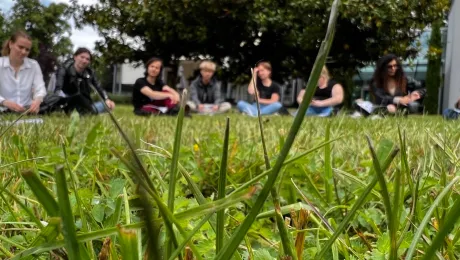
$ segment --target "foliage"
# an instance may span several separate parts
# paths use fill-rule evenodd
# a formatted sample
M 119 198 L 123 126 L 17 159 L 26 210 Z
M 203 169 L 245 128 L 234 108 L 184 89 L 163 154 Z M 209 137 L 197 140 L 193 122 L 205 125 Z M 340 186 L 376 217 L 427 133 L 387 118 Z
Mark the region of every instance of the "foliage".
M 441 73 L 442 46 L 441 39 L 441 23 L 436 21 L 433 25 L 431 36 L 429 44 L 429 48 L 427 56 L 428 60 L 427 75 L 426 80 L 427 96 L 425 99 L 425 106 L 427 113 L 432 114 L 437 114 L 438 112 L 439 90 L 442 82 Z
M 30 56 L 38 61 L 40 65 L 46 81 L 48 80 L 49 74 L 53 72 L 58 58 L 69 55 L 72 51 L 73 46 L 69 37 L 71 33 L 71 27 L 69 23 L 69 19 L 73 9 L 65 3 L 52 3 L 46 5 L 37 0 L 16 0 L 8 15 L 0 18 L 0 24 L 4 30 L 0 35 L 0 41 L 5 41 L 11 34 L 17 30 L 25 30 L 33 39 L 33 45 Z
M 303 0 L 280 1 L 276 0 L 226 0 L 222 1 L 204 0 L 191 1 L 187 0 L 171 1 L 102 1 L 90 6 L 81 6 L 80 25 L 87 24 L 96 26 L 104 40 L 97 44 L 97 49 L 113 63 L 120 63 L 127 59 L 131 61 L 144 61 L 154 55 L 160 56 L 168 62 L 173 63 L 182 57 L 197 59 L 200 55 L 208 56 L 223 65 L 223 78 L 233 80 L 243 75 L 249 75 L 249 67 L 262 58 L 273 62 L 275 79 L 286 78 L 290 76 L 308 77 L 325 32 L 329 15 L 331 1 Z M 450 1 L 386 0 L 351 0 L 343 1 L 338 22 L 336 37 L 330 52 L 329 65 L 335 71 L 349 75 L 359 65 L 377 60 L 380 55 L 391 52 L 404 56 L 414 53 L 408 47 L 421 30 L 434 21 L 442 19 L 450 6 Z

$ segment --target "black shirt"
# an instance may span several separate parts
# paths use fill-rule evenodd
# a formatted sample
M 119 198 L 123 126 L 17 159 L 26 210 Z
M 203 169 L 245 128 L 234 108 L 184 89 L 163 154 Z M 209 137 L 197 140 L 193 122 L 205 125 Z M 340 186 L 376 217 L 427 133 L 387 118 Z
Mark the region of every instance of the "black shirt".
M 334 86 L 334 85 L 338 84 L 335 80 L 329 79 L 326 87 L 322 89 L 318 87 L 317 87 L 313 96 L 313 99 L 318 100 L 325 100 L 332 97 L 332 90 Z M 304 89 L 306 88 L 306 84 L 303 88 Z
M 257 80 L 257 89 L 259 93 L 259 97 L 263 99 L 271 99 L 273 93 L 274 94 L 275 93 L 281 96 L 281 92 L 279 84 L 273 81 L 272 80 L 272 84 L 269 86 L 268 87 L 263 85 L 261 80 Z
M 143 78 L 138 78 L 135 83 L 133 87 L 132 103 L 135 109 L 138 109 L 145 105 L 151 103 L 151 99 L 140 92 L 143 87 L 148 87 L 152 90 L 155 91 L 159 91 L 161 92 L 163 88 L 166 84 L 160 79 L 157 79 L 154 85 L 150 84 L 145 77 Z

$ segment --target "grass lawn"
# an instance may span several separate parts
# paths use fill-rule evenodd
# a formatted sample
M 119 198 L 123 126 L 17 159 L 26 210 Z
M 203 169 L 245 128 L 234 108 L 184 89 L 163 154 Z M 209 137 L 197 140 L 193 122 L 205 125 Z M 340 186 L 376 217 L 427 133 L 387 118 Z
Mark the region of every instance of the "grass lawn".
M 458 121 L 445 121 L 439 116 L 410 116 L 406 118 L 396 117 L 373 120 L 366 118 L 355 119 L 340 116 L 331 118 L 306 118 L 289 152 L 288 159 L 319 146 L 328 139 L 333 141 L 329 147 L 316 149 L 283 168 L 276 183 L 290 237 L 304 259 L 313 259 L 377 174 L 373 170 L 373 157 L 366 138 L 368 135 L 377 151 L 399 146 L 399 152 L 383 174 L 379 184 L 374 187 L 351 219 L 325 259 L 388 259 L 393 244 L 389 241 L 398 239 L 398 258 L 405 256 L 419 227 L 424 232 L 413 246 L 414 255 L 421 259 L 444 224 L 454 222 L 438 251 L 446 259 L 457 259 L 460 255 L 460 232 L 458 220 L 447 219 L 459 198 L 459 186 L 454 178 L 459 175 L 460 125 Z M 130 160 L 128 147 L 107 115 L 76 118 L 54 115 L 43 118 L 43 124 L 23 124 L 12 127 L 3 135 L 0 144 L 0 169 L 2 181 L 0 224 L 0 259 L 9 258 L 34 247 L 43 259 L 64 257 L 72 246 L 63 242 L 70 235 L 60 231 L 62 221 L 67 232 L 65 219 L 59 213 L 55 217 L 36 193 L 45 189 L 54 198 L 59 198 L 58 203 L 61 214 L 64 203 L 58 193 L 62 186 L 55 175 L 55 166 L 62 165 L 66 174 L 70 208 L 73 215 L 72 223 L 81 246 L 79 250 L 93 259 L 102 251 L 115 258 L 124 255 L 125 242 L 123 230 L 112 229 L 117 225 L 129 225 L 140 238 L 130 241 L 146 249 L 148 230 L 137 227 L 145 214 L 136 179 L 130 170 L 115 154 Z M 217 192 L 226 116 L 231 119 L 227 168 L 227 195 L 265 171 L 262 145 L 257 118 L 249 118 L 234 112 L 227 115 L 205 116 L 196 115 L 184 119 L 179 163 L 210 203 Z M 135 117 L 129 106 L 118 106 L 114 113 L 119 123 L 137 149 L 140 157 L 162 200 L 167 205 L 171 162 L 167 154 L 173 151 L 177 117 Z M 267 212 L 254 222 L 238 250 L 238 254 L 244 259 L 273 259 L 283 255 L 280 235 L 271 213 L 273 203 L 270 196 L 260 212 Z M 190 233 L 201 221 L 208 210 L 200 214 L 192 210 L 199 205 L 189 183 L 183 175 L 178 175 L 175 188 L 175 213 L 185 232 Z M 294 117 L 270 116 L 262 118 L 269 160 L 273 166 L 289 132 Z M 225 229 L 230 236 L 242 222 L 256 201 L 260 189 L 239 198 L 225 207 Z M 192 237 L 194 253 L 199 252 L 202 259 L 212 259 L 215 254 L 216 235 L 208 221 Z M 152 202 L 152 212 L 160 228 L 159 245 L 165 245 L 165 229 L 156 204 Z M 30 171 L 41 179 L 42 189 L 28 185 Z M 299 225 L 300 208 L 307 209 L 306 223 Z M 293 183 L 318 210 L 319 215 L 312 210 Z M 427 224 L 423 221 L 431 205 L 435 206 Z M 15 118 L 9 115 L 0 117 L 0 122 L 11 121 Z M 445 188 L 447 192 L 439 203 L 435 201 Z M 387 196 L 390 200 L 392 215 L 388 215 Z M 265 183 L 266 177 L 260 179 L 260 188 Z M 0 128 L 1 133 L 7 128 L 4 123 Z M 108 236 L 112 244 L 103 243 Z M 184 238 L 177 232 L 179 243 Z M 321 222 L 322 217 L 332 228 Z M 401 142 L 399 132 L 406 141 Z M 40 220 L 49 224 L 46 228 Z

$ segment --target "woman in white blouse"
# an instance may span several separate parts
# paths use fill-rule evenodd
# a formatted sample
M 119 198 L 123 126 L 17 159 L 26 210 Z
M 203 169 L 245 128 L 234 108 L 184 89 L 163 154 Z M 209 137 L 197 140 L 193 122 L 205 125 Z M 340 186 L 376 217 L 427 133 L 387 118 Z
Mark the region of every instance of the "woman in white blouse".
M 21 30 L 15 33 L 4 43 L 0 60 L 0 112 L 7 111 L 22 113 L 26 111 L 35 114 L 39 112 L 40 105 L 46 94 L 46 90 L 45 85 L 40 67 L 37 61 L 28 58 L 32 45 L 31 37 Z

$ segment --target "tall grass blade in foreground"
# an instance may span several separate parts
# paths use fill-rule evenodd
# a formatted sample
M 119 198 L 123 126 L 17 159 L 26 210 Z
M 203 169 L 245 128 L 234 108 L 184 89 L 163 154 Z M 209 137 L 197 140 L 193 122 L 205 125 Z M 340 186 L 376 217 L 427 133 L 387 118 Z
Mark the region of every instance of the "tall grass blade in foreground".
M 45 210 L 50 217 L 57 217 L 59 214 L 59 208 L 57 202 L 48 190 L 43 184 L 36 174 L 29 170 L 22 172 L 22 176 L 33 193 Z
M 218 184 L 218 191 L 217 199 L 224 199 L 226 195 L 226 187 L 227 167 L 228 151 L 229 135 L 230 121 L 228 117 L 226 119 L 226 123 L 224 139 L 222 155 L 220 169 Z M 225 209 L 217 211 L 216 236 L 216 253 L 217 255 L 223 246 L 225 230 L 224 231 L 225 217 Z
M 425 254 L 422 260 L 431 260 L 434 256 L 439 248 L 443 245 L 446 238 L 454 227 L 460 218 L 460 199 L 459 197 L 449 211 L 446 216 L 443 224 L 433 240 L 431 246 L 427 249 Z
M 386 182 L 385 175 L 377 155 L 374 149 L 371 149 L 371 153 L 373 161 L 373 165 L 380 187 L 380 192 L 382 196 L 384 206 L 387 219 L 387 223 L 390 235 L 396 235 L 397 224 L 399 223 L 399 220 L 393 218 L 392 210 L 390 199 L 390 194 L 389 194 Z M 390 260 L 397 260 L 397 241 L 396 237 L 390 237 Z M 367 136 L 367 140 L 370 147 L 372 147 L 372 142 L 369 136 Z
M 174 212 L 175 190 L 176 181 L 179 156 L 181 139 L 183 123 L 187 94 L 187 90 L 185 89 L 182 95 L 179 113 L 177 117 L 177 122 L 174 141 L 171 166 L 169 174 L 168 202 L 168 207 L 171 212 Z M 168 259 L 174 250 L 173 243 L 169 238 L 174 235 L 168 231 L 168 240 L 166 246 L 166 256 Z
M 266 200 L 276 181 L 278 175 L 289 152 L 304 119 L 304 116 L 311 100 L 316 87 L 319 76 L 324 65 L 330 49 L 333 40 L 338 14 L 338 8 L 340 4 L 340 0 L 334 0 L 331 11 L 328 28 L 325 39 L 322 43 L 309 80 L 307 86 L 305 96 L 300 106 L 284 145 L 277 159 L 272 171 L 267 180 L 254 205 L 249 214 L 238 228 L 234 232 L 231 238 L 221 251 L 214 259 L 219 259 L 226 260 L 230 259 L 247 233 Z
M 283 253 L 288 257 L 294 260 L 297 260 L 297 258 L 293 247 L 292 238 L 289 233 L 286 224 L 283 220 L 283 217 L 280 211 L 280 198 L 276 187 L 274 185 L 271 190 L 271 194 L 275 210 L 275 221 L 277 225 L 280 235 L 281 240 L 283 247 Z M 265 141 L 264 133 L 260 108 L 258 97 L 259 96 L 256 83 L 254 76 L 252 76 L 253 86 L 254 86 L 255 98 L 257 106 L 259 128 L 261 136 L 261 140 L 263 149 L 263 153 L 266 170 L 270 170 L 271 168 Z M 255 69 L 252 69 L 253 74 Z
M 326 253 L 331 250 L 332 246 L 335 241 L 345 230 L 349 225 L 355 215 L 365 202 L 368 196 L 376 185 L 378 181 L 378 177 L 376 175 L 366 188 L 361 195 L 356 201 L 352 208 L 344 219 L 337 228 L 331 237 L 324 246 L 319 253 L 315 257 L 316 260 L 320 260 L 324 259 Z M 384 171 L 388 168 L 393 160 L 396 156 L 399 150 L 398 148 L 395 148 L 392 142 L 383 140 L 380 144 L 378 148 L 377 155 L 376 159 L 384 163 L 381 163 L 381 170 Z M 375 168 L 371 168 L 369 175 L 373 175 L 375 172 Z M 369 143 L 371 150 L 375 149 L 374 148 L 371 143 Z
M 138 237 L 137 230 L 131 229 L 125 229 L 121 227 L 118 230 L 118 235 L 120 243 L 120 247 L 121 255 L 123 260 L 140 260 L 141 258 L 141 252 L 139 252 L 138 247 Z
M 60 212 L 63 224 L 63 233 L 68 256 L 70 260 L 76 260 L 85 259 L 79 250 L 79 246 L 76 234 L 75 221 L 73 216 L 69 198 L 67 184 L 64 169 L 61 165 L 56 168 L 56 174 L 55 176 L 57 193 Z
M 416 250 L 418 242 L 422 236 L 426 226 L 427 226 L 431 219 L 432 214 L 442 201 L 445 197 L 451 190 L 454 185 L 460 180 L 460 176 L 457 176 L 441 191 L 426 213 L 415 233 L 411 244 L 407 252 L 405 260 L 406 259 L 412 259 L 413 256 Z M 457 211 L 457 213 L 460 212 L 460 211 Z M 451 208 L 454 209 L 454 207 Z M 440 233 L 439 231 L 438 234 Z M 434 245 L 434 240 L 433 243 Z

